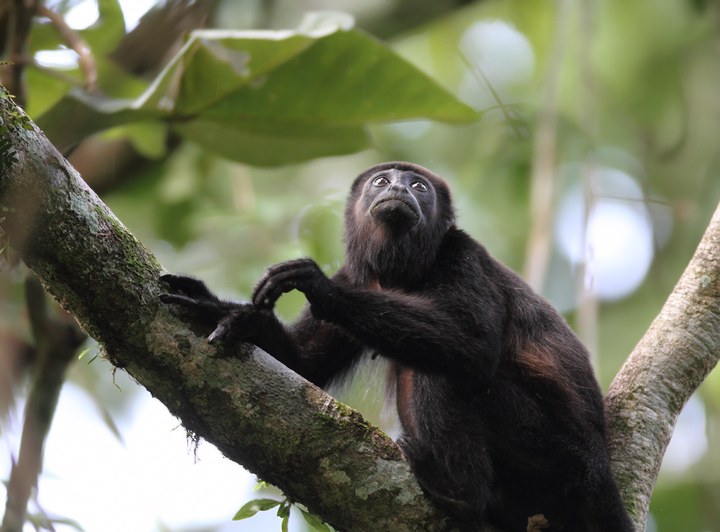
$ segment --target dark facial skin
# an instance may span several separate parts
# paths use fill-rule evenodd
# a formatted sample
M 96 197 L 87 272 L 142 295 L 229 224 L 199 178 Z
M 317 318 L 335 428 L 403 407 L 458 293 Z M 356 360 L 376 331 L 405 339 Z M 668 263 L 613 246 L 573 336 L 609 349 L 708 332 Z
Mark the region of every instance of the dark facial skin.
M 379 224 L 384 224 L 391 228 L 407 230 L 416 226 L 426 224 L 428 218 L 434 218 L 436 203 L 435 191 L 431 183 L 426 179 L 414 172 L 396 169 L 389 169 L 377 173 L 367 180 L 362 192 L 360 207 L 365 212 L 369 212 L 375 221 Z

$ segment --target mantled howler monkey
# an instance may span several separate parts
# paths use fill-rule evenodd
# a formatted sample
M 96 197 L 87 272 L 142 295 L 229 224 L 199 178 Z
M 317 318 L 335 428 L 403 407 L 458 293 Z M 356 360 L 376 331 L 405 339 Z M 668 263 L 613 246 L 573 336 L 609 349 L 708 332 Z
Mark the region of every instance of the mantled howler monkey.
M 172 293 L 160 295 L 161 301 L 186 307 L 209 325 L 209 342 L 251 342 L 320 387 L 350 369 L 361 354 L 369 350 L 393 362 L 388 376 L 395 388 L 402 435 L 397 441 L 423 487 L 433 496 L 473 523 L 485 520 L 507 532 L 528 531 L 530 517 L 549 531 L 586 532 L 630 532 L 633 528 L 611 474 L 606 446 L 603 399 L 584 347 L 556 311 L 512 271 L 491 257 L 484 247 L 456 227 L 449 188 L 442 179 L 418 165 L 396 162 L 373 166 L 354 180 L 346 207 L 346 258 L 338 272 L 329 279 L 312 259 L 299 259 L 271 266 L 254 289 L 251 304 L 218 300 L 201 281 L 188 276 L 163 275 Z M 282 325 L 272 311 L 278 297 L 296 288 L 304 293 L 310 305 L 291 326 Z

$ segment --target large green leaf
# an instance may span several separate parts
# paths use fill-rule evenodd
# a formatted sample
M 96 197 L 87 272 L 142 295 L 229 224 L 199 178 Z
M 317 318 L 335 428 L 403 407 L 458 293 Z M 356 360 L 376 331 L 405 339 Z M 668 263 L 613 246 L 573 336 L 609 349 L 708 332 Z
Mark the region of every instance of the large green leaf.
M 352 28 L 352 19 L 346 15 L 329 16 L 312 14 L 294 31 L 234 31 L 200 30 L 192 33 L 182 49 L 144 93 L 135 100 L 99 98 L 75 89 L 42 116 L 37 122 L 59 149 L 66 150 L 92 133 L 134 121 L 160 119 L 171 123 L 180 134 L 210 150 L 232 159 L 257 165 L 274 165 L 322 156 L 352 153 L 367 147 L 365 123 L 425 118 L 447 122 L 469 122 L 479 119 L 479 113 L 463 104 L 437 83 L 376 39 Z

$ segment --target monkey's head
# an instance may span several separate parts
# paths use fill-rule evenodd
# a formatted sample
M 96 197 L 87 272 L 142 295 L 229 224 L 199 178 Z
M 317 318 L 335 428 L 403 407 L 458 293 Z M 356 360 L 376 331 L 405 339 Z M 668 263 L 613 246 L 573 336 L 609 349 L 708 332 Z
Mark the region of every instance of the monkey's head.
M 346 208 L 346 222 L 348 226 L 370 223 L 394 233 L 433 230 L 436 226 L 444 232 L 454 223 L 454 215 L 449 188 L 441 178 L 421 166 L 403 162 L 391 162 L 374 166 L 362 173 L 353 183 Z
M 357 278 L 364 282 L 365 277 L 394 285 L 401 280 L 418 280 L 432 263 L 444 235 L 454 224 L 454 214 L 449 188 L 441 178 L 421 166 L 403 162 L 391 162 L 372 167 L 357 177 L 352 186 L 346 206 L 346 263 L 351 271 L 358 271 Z

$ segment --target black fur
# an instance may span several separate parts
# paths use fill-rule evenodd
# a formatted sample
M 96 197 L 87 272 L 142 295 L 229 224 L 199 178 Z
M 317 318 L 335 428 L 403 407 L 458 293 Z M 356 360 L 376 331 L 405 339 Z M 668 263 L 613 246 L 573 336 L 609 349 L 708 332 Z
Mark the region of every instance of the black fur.
M 395 387 L 403 434 L 398 442 L 422 485 L 439 501 L 474 523 L 486 520 L 508 532 L 526 532 L 530 520 L 549 523 L 548 531 L 591 532 L 629 532 L 633 529 L 611 474 L 606 447 L 603 399 L 585 349 L 558 313 L 516 274 L 490 256 L 484 247 L 455 226 L 450 192 L 444 181 L 424 168 L 407 163 L 388 163 L 371 168 L 354 180 L 346 208 L 346 262 L 330 280 L 311 259 L 299 259 L 270 267 L 255 289 L 252 304 L 221 302 L 198 280 L 183 276 L 164 275 L 174 294 L 164 294 L 160 299 L 194 310 L 216 328 L 209 341 L 250 341 L 321 387 L 344 372 L 368 348 L 394 362 L 389 377 Z M 271 311 L 278 296 L 295 288 L 304 292 L 310 304 L 296 322 L 285 328 Z

